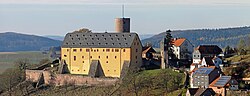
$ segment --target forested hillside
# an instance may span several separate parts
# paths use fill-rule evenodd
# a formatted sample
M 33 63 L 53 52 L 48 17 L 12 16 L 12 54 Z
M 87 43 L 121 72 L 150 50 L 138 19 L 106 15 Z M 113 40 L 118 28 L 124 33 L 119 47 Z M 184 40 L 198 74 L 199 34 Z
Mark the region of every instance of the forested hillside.
M 5 33 L 0 33 L 0 52 L 5 52 L 22 51 L 38 51 L 42 48 L 44 48 L 54 46 L 59 46 L 61 45 L 61 41 L 57 40 L 55 40 L 43 37 L 32 35 L 28 35 L 22 34 L 11 32 L 7 32 Z
M 214 29 L 206 29 L 188 30 L 176 30 L 172 31 L 172 36 L 176 38 L 187 38 L 195 47 L 202 44 L 215 44 L 223 48 L 228 45 L 234 47 L 236 47 L 240 39 L 247 39 L 249 34 L 250 34 L 250 27 L 235 27 L 237 28 L 232 28 Z M 160 33 L 160 34 L 154 36 L 150 38 L 142 40 L 143 45 L 144 44 L 148 42 L 151 43 L 155 47 L 159 47 L 159 43 L 162 38 L 164 37 L 164 33 Z

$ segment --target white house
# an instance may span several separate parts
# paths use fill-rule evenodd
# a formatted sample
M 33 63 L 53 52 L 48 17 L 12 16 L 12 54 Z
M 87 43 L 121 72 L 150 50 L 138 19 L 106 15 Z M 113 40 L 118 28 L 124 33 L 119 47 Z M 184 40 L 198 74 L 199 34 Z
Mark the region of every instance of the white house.
M 192 45 L 190 41 L 185 38 L 174 38 L 173 41 L 173 52 L 177 58 L 177 59 L 188 60 L 192 60 L 192 55 L 194 46 Z

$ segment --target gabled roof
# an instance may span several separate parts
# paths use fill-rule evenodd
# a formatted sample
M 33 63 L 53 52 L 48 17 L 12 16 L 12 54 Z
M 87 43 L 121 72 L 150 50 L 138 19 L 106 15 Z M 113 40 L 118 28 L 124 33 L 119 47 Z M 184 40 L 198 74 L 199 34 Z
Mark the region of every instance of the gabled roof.
M 200 50 L 198 51 L 202 54 L 217 54 L 217 55 L 221 53 L 222 53 L 222 49 L 216 45 L 202 45 L 198 46 L 195 50 Z
M 135 33 L 95 33 L 79 32 L 75 32 L 73 33 L 68 33 L 65 37 L 63 42 L 62 47 L 66 47 L 66 48 L 70 47 L 77 48 L 129 48 L 131 47 L 133 42 L 135 38 L 137 38 L 139 39 L 138 35 Z
M 212 61 L 213 57 L 202 57 L 204 58 L 207 65 L 210 66 L 215 66 L 214 62 Z
M 212 95 L 213 96 L 216 94 L 213 90 L 212 88 L 199 88 L 194 96 L 201 96 L 202 94 L 205 95 L 206 96 L 208 94 L 203 94 L 205 91 L 209 91 Z
M 150 51 L 152 53 L 156 53 L 156 51 L 150 46 L 146 47 L 143 47 L 142 50 L 142 54 L 144 54 Z
M 210 85 L 210 86 L 217 87 L 224 87 L 228 84 L 231 79 L 231 76 L 221 76 L 219 77 L 213 81 Z
M 186 39 L 184 38 L 179 38 L 175 40 L 173 40 L 173 45 L 177 47 L 181 46 L 184 42 Z
M 215 68 L 216 67 L 202 67 L 198 68 L 197 70 L 195 70 L 193 74 L 207 75 L 211 73 Z
M 188 91 L 191 96 L 195 95 L 196 93 L 199 88 L 188 88 Z

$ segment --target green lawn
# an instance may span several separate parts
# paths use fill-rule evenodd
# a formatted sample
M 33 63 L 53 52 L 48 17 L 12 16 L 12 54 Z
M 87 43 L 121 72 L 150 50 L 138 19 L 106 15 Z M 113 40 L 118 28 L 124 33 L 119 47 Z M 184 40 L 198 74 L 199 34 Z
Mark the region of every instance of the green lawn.
M 8 68 L 14 67 L 12 66 L 16 63 L 14 62 L 20 59 L 28 59 L 31 64 L 38 64 L 40 60 L 47 58 L 48 58 L 48 55 L 45 55 L 40 52 L 36 51 L 31 51 L 27 52 L 0 52 L 0 73 L 1 73 L 7 69 Z

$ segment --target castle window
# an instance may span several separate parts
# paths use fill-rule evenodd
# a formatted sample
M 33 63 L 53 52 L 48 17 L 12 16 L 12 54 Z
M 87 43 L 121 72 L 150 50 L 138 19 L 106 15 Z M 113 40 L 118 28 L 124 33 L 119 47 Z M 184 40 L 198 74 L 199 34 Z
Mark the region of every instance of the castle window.
M 69 50 L 70 49 L 67 49 L 67 53 Z
M 100 56 L 97 57 L 100 59 Z
M 115 49 L 115 52 L 119 52 L 119 49 Z
M 113 71 L 116 72 L 116 70 Z
M 135 62 L 138 63 L 138 61 Z
M 94 43 L 91 44 L 94 45 Z
M 125 43 L 125 45 L 128 45 L 128 43 Z
M 106 49 L 106 52 L 110 52 L 110 49 Z
M 85 62 L 83 61 L 82 61 L 83 63 Z
M 115 56 L 115 60 L 117 57 L 118 56 Z
M 71 38 L 72 40 L 74 39 L 72 38 Z
M 92 35 L 89 36 L 92 37 Z
M 77 50 L 78 49 L 73 49 L 73 52 L 76 52 Z
M 67 57 L 67 55 L 64 55 L 64 57 Z
M 139 45 L 139 42 L 137 42 L 137 45 Z
M 94 38 L 91 39 L 94 40 Z
M 124 37 L 124 35 L 121 36 Z
M 121 43 L 118 44 L 121 45 Z
M 99 51 L 97 48 L 97 53 Z
M 104 35 L 101 36 L 104 37 Z
M 106 46 L 108 43 L 105 43 Z
M 103 49 L 103 53 L 105 50 L 106 49 Z
M 92 56 L 89 57 L 92 58 Z
M 86 48 L 86 52 L 89 52 L 91 50 L 87 49 Z
M 112 36 L 110 35 L 109 35 L 110 37 Z
M 108 59 L 108 56 L 105 57 Z
M 114 45 L 114 43 L 111 44 Z
M 87 43 L 86 43 L 87 45 L 89 44 Z
M 134 57 L 137 59 L 137 56 Z
M 99 46 L 101 43 L 98 43 Z
M 117 40 L 120 40 L 120 38 L 117 38 Z
M 70 36 L 71 38 L 71 35 Z
M 131 37 L 131 35 L 128 36 Z
M 81 45 L 83 43 L 78 43 Z
M 86 71 L 85 69 L 84 71 Z
M 126 40 L 126 38 L 123 39 Z
M 80 52 L 82 52 L 82 49 L 80 49 Z
M 87 38 L 84 39 L 87 40 Z
M 110 39 L 113 40 L 113 38 Z
M 114 49 L 112 49 L 112 52 L 114 52 Z
M 80 38 L 77 39 L 80 40 Z
M 105 62 L 108 63 L 108 61 Z
M 85 36 L 84 34 L 83 37 Z
M 84 56 L 81 57 L 84 58 Z
M 69 44 L 67 43 L 66 43 L 67 45 Z
M 94 36 L 97 37 L 97 35 Z
M 74 61 L 76 61 L 76 56 L 74 56 Z
M 96 52 L 96 50 L 93 51 Z
M 75 36 L 78 37 L 78 35 Z
M 75 45 L 75 43 L 72 44 Z
M 138 52 L 138 49 L 136 49 L 136 52 Z
M 125 48 L 124 50 L 123 48 L 123 52 L 126 52 Z
M 103 39 L 106 40 L 106 38 Z
M 118 36 L 117 34 L 116 37 Z

